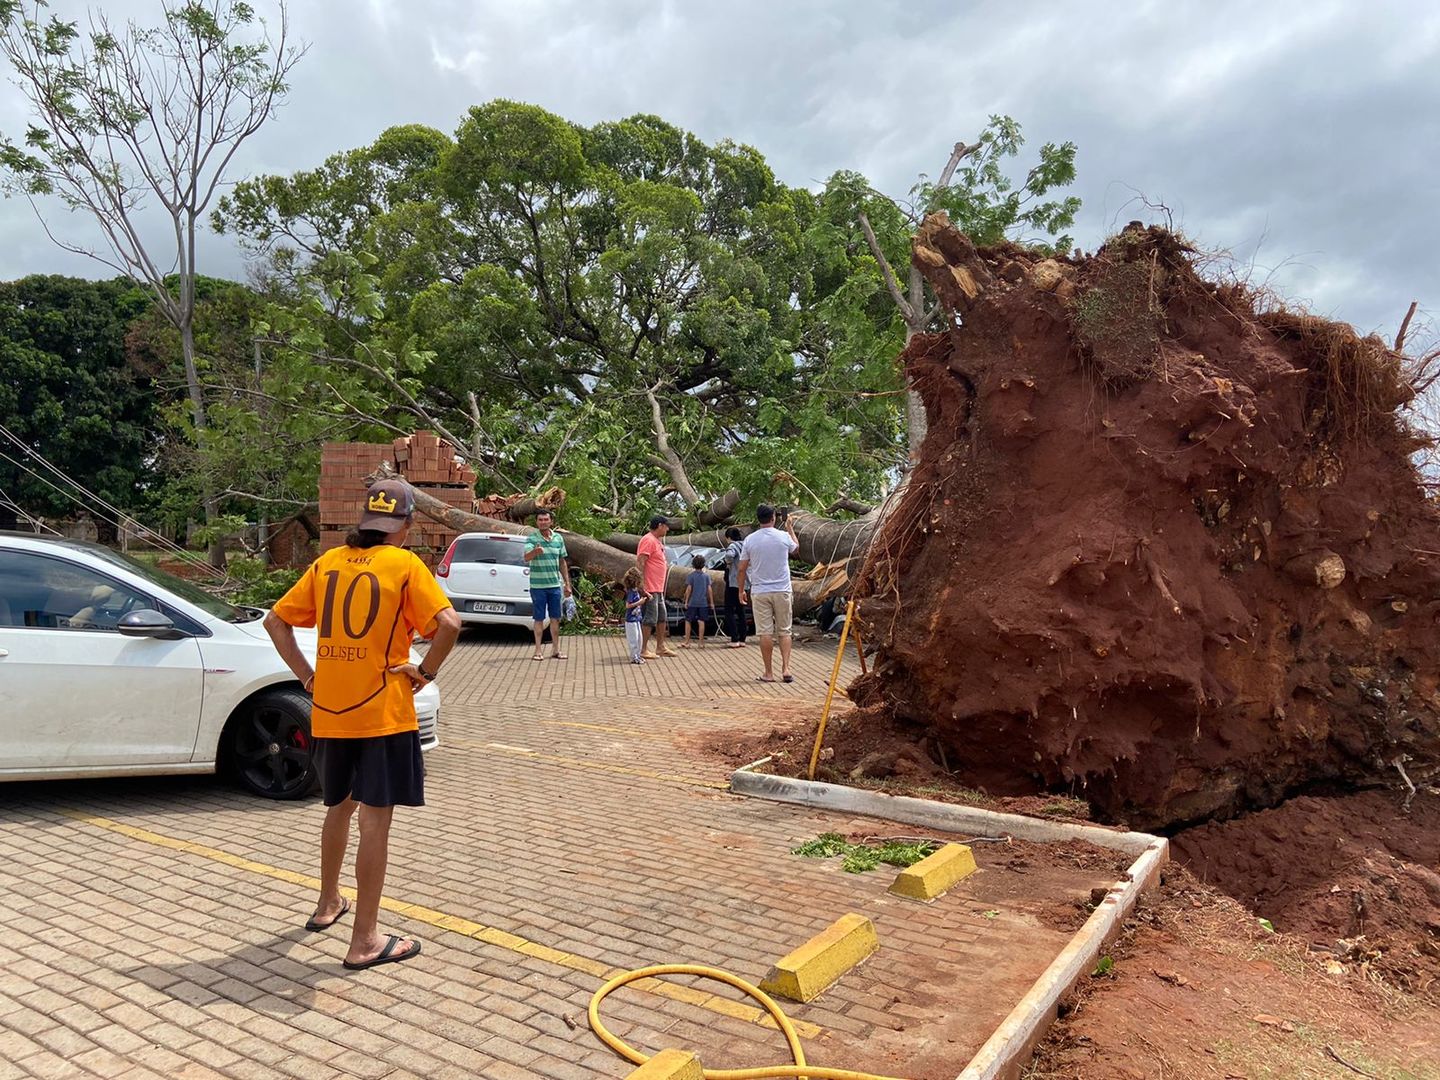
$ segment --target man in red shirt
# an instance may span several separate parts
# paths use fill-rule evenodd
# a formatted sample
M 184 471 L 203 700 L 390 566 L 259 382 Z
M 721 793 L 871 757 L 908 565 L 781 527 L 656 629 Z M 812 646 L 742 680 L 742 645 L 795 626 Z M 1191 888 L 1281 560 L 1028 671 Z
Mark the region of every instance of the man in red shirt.
M 637 564 L 642 576 L 642 589 L 648 595 L 642 611 L 642 658 L 672 657 L 678 654 L 667 646 L 668 628 L 668 610 L 665 596 L 668 567 L 663 540 L 669 529 L 669 522 L 664 516 L 656 515 L 650 519 L 650 529 L 640 540 L 637 551 Z

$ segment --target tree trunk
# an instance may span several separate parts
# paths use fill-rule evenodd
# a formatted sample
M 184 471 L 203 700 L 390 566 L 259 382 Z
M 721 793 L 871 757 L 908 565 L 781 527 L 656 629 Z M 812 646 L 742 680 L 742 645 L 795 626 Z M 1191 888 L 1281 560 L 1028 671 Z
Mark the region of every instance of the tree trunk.
M 619 582 L 627 570 L 636 565 L 635 554 L 610 543 L 562 529 L 572 565 L 607 582 Z M 421 513 L 459 532 L 484 531 L 525 536 L 534 530 L 529 526 L 454 509 L 418 488 L 414 492 L 416 507 Z M 855 526 L 856 522 L 834 522 L 805 513 L 808 540 L 802 538 L 799 556 L 808 561 L 818 561 L 805 556 L 806 550 L 839 550 L 848 546 L 841 535 L 844 526 Z M 792 583 L 796 613 L 812 611 L 826 595 L 828 584 L 825 580 L 814 581 L 798 579 Z M 683 596 L 689 566 L 671 566 L 667 569 L 666 596 L 677 600 Z M 611 534 L 613 538 L 638 545 L 639 537 L 626 534 Z M 376 475 L 379 479 L 395 473 L 382 465 Z M 710 577 L 723 587 L 723 575 L 713 570 Z M 797 519 L 797 535 L 801 527 Z
M 187 317 L 180 326 L 183 361 L 197 443 L 202 452 L 202 503 L 206 525 L 213 528 L 219 516 L 219 503 L 203 452 L 206 446 L 208 424 L 195 356 L 195 348 L 192 322 Z M 223 536 L 212 537 L 208 550 L 209 564 L 218 569 L 224 569 L 226 562 Z
M 801 510 L 789 510 L 799 544 L 796 557 L 805 562 L 830 565 L 863 558 L 880 519 L 880 511 L 877 507 L 865 515 L 849 520 L 832 519 Z M 723 528 L 682 534 L 672 533 L 666 537 L 667 544 L 716 547 L 723 548 L 727 543 Z M 635 552 L 640 538 L 636 534 L 610 533 L 604 541 L 605 545 L 631 554 Z M 737 527 L 744 536 L 755 530 L 755 525 L 747 524 Z
M 724 526 L 734 519 L 741 497 L 738 489 L 732 489 L 705 506 L 694 508 L 695 522 L 702 527 Z
M 703 546 L 724 548 L 729 542 L 725 537 L 726 528 L 734 527 L 739 529 L 742 535 L 748 535 L 754 528 L 754 524 L 747 524 L 685 533 L 670 533 L 666 538 L 666 543 L 678 546 Z M 605 542 L 609 545 L 631 553 L 636 551 L 640 537 L 634 534 L 614 532 L 606 537 Z
M 796 556 L 803 561 L 816 564 L 837 565 L 864 558 L 880 518 L 879 510 L 868 515 L 850 520 L 833 520 L 801 510 L 791 510 L 790 519 L 794 525 L 799 546 Z
M 907 473 L 919 461 L 920 449 L 928 431 L 928 421 L 923 400 L 916 388 L 906 378 L 906 417 L 908 464 Z M 919 332 L 915 326 L 907 324 L 905 339 L 905 345 L 907 349 L 914 336 Z

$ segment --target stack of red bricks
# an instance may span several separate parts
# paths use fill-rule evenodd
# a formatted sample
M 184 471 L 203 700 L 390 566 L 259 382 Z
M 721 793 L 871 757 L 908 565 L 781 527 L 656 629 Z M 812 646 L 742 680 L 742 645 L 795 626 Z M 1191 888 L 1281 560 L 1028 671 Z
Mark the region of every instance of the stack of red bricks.
M 345 534 L 355 527 L 363 511 L 369 478 L 383 462 L 388 462 L 414 487 L 454 508 L 470 512 L 474 505 L 475 472 L 457 460 L 452 445 L 428 431 L 418 431 L 413 436 L 398 438 L 392 444 L 328 443 L 322 447 L 320 487 L 320 551 L 343 545 Z M 408 546 L 433 568 L 458 533 L 417 513 Z

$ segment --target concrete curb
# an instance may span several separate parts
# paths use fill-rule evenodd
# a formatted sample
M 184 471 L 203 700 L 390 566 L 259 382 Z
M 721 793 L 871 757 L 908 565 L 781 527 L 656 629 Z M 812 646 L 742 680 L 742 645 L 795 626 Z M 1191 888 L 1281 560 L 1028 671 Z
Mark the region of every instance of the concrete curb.
M 1111 886 L 1106 897 L 962 1071 L 956 1080 L 1013 1080 L 1055 1018 L 1061 998 L 1094 967 L 1102 949 L 1115 935 L 1144 892 L 1155 885 L 1168 858 L 1168 841 L 1155 835 L 1058 822 L 829 784 L 774 776 L 754 771 L 769 762 L 768 757 L 734 772 L 730 789 L 738 794 L 823 809 L 864 815 L 975 836 L 1005 834 L 1026 840 L 1055 843 L 1077 838 L 1133 857 L 1123 879 Z
M 836 785 L 788 778 L 752 771 L 770 761 L 766 758 L 733 772 L 729 784 L 732 792 L 783 802 L 866 815 L 958 833 L 978 835 L 1008 834 L 1019 839 L 1057 843 L 1074 838 L 1138 857 L 1159 838 L 1149 834 L 1116 830 L 1099 826 L 1047 821 L 1037 818 Z

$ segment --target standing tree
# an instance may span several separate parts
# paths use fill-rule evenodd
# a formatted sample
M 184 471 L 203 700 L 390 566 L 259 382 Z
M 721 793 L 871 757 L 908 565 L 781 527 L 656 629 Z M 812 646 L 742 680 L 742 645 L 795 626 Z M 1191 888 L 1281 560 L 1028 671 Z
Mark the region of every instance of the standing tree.
M 153 381 L 126 361 L 126 328 L 152 306 L 146 293 L 127 280 L 87 281 L 65 277 L 36 275 L 0 285 L 0 425 L 0 496 L 35 514 L 70 515 L 75 511 L 76 494 L 40 462 L 47 461 L 122 513 L 136 514 L 162 480 L 152 458 L 152 434 L 162 402 Z M 115 542 L 119 524 L 107 510 L 95 509 L 94 518 L 101 540 Z M 11 437 L 25 445 L 22 451 L 10 442 Z M 0 529 L 16 524 L 0 520 Z
M 163 7 L 163 25 L 144 29 L 130 22 L 118 33 L 102 13 L 92 15 L 88 32 L 45 12 L 46 1 L 0 0 L 0 41 L 31 107 L 33 121 L 21 143 L 0 136 L 0 166 L 8 175 L 8 189 L 34 199 L 53 195 L 71 210 L 87 212 L 101 228 L 103 250 L 90 249 L 47 234 L 63 248 L 96 259 L 149 288 L 162 315 L 179 332 L 194 439 L 204 446 L 208 423 L 194 336 L 197 231 L 239 147 L 273 115 L 287 91 L 287 76 L 304 51 L 287 44 L 288 19 L 282 2 L 278 39 L 273 39 L 250 5 L 239 0 L 200 0 Z M 219 516 L 219 497 L 208 481 L 201 490 L 205 517 L 212 534 Z M 163 241 L 146 235 L 145 216 L 152 199 L 167 225 Z M 211 535 L 211 559 L 218 567 L 225 560 L 220 536 Z

